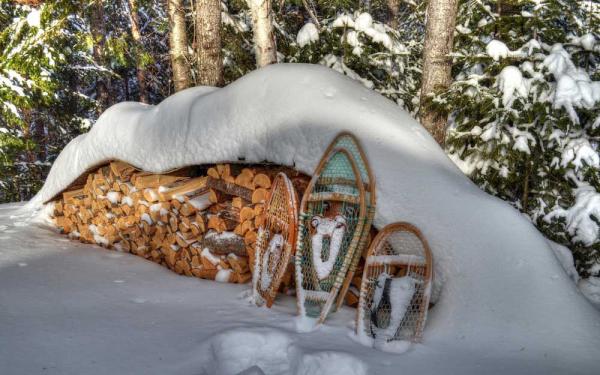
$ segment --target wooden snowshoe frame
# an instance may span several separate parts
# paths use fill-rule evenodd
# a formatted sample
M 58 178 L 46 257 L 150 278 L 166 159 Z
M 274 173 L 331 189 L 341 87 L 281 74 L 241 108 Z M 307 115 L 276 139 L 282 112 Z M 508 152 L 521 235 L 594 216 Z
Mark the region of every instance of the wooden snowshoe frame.
M 258 293 L 266 302 L 267 307 L 271 307 L 277 294 L 282 279 L 290 263 L 291 256 L 295 253 L 298 225 L 298 201 L 296 192 L 291 181 L 285 174 L 280 172 L 274 180 L 265 208 L 265 224 L 259 228 L 255 251 L 255 259 L 253 279 L 253 285 L 254 293 Z M 275 251 L 269 251 L 277 240 Z
M 336 309 L 340 308 L 344 301 L 362 254 L 368 250 L 369 232 L 372 224 L 376 209 L 376 187 L 375 178 L 369 165 L 364 151 L 360 143 L 355 136 L 348 132 L 339 133 L 329 147 L 329 149 L 338 148 L 343 148 L 349 151 L 352 155 L 357 163 L 365 189 L 365 194 L 367 214 L 365 225 L 365 229 L 359 243 L 357 251 L 356 250 L 346 277 L 339 292 L 336 304 Z
M 410 223 L 401 222 L 388 225 L 376 236 L 370 247 L 363 273 L 357 316 L 356 330 L 358 334 L 362 332 L 368 336 L 375 338 L 376 333 L 371 318 L 374 308 L 378 308 L 377 315 L 390 321 L 391 310 L 383 311 L 380 306 L 373 306 L 373 298 L 379 276 L 385 273 L 395 278 L 408 276 L 415 280 L 415 290 L 409 305 L 394 334 L 387 337 L 379 338 L 387 341 L 400 340 L 415 342 L 421 341 L 428 310 L 433 274 L 433 258 L 426 239 L 419 229 Z
M 296 276 L 297 300 L 300 315 L 318 318 L 318 324 L 323 322 L 333 306 L 362 239 L 367 236 L 368 229 L 365 225 L 368 216 L 365 187 L 361 177 L 361 173 L 352 153 L 344 148 L 330 146 L 318 165 L 302 199 L 299 222 L 295 272 Z M 319 279 L 313 259 L 312 237 L 315 233 L 314 220 L 316 216 L 330 221 L 340 216 L 345 219 L 345 231 L 331 269 L 327 277 Z M 323 251 L 319 256 L 323 257 Z

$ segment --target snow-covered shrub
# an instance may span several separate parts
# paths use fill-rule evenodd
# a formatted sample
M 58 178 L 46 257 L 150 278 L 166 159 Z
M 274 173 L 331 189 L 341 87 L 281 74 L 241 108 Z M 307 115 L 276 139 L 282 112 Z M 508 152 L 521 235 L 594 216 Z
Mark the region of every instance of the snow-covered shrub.
M 320 28 L 310 22 L 303 25 L 290 45 L 289 53 L 285 61 L 322 64 L 361 82 L 365 86 L 376 91 L 393 100 L 406 109 L 414 113 L 418 102 L 418 93 L 420 78 L 420 65 L 417 61 L 420 54 L 420 44 L 415 42 L 401 43 L 399 32 L 380 22 L 375 21 L 369 13 L 363 12 L 343 13 L 331 18 L 322 20 Z
M 448 91 L 437 98 L 437 105 L 445 106 L 451 114 L 452 128 L 449 132 L 447 146 L 450 157 L 484 189 L 512 203 L 527 214 L 547 236 L 574 249 L 579 271 L 584 273 L 600 258 L 600 159 L 599 155 L 600 117 L 600 76 L 599 72 L 600 44 L 596 20 L 576 3 L 551 0 L 543 2 L 502 3 L 485 1 L 462 6 L 457 26 L 455 50 L 455 81 Z

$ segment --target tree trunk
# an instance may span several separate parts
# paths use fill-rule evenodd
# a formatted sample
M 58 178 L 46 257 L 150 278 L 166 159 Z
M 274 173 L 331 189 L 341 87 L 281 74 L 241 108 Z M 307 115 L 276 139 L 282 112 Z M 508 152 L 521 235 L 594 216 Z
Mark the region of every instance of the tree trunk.
M 104 5 L 102 0 L 95 0 L 92 4 L 91 9 L 90 28 L 92 36 L 94 40 L 92 53 L 95 63 L 102 67 L 106 67 L 106 63 L 104 55 L 104 47 L 106 40 L 106 33 L 104 9 Z M 96 83 L 96 98 L 100 112 L 104 111 L 111 103 L 110 100 L 110 77 L 100 77 Z
M 223 71 L 223 65 L 221 49 L 221 7 L 220 0 L 197 0 L 196 7 L 196 11 L 197 27 L 196 31 L 197 37 L 197 53 L 199 66 L 198 85 L 215 86 L 221 86 L 224 84 Z
M 127 73 L 128 72 L 124 72 L 123 77 L 123 86 L 125 98 L 125 101 L 129 101 L 130 100 L 129 83 L 129 79 Z
M 399 24 L 398 23 L 398 15 L 400 8 L 400 0 L 387 0 L 388 16 L 388 25 L 394 29 L 397 29 Z
M 185 11 L 184 9 L 183 0 L 167 0 L 167 5 L 169 21 L 169 51 L 171 62 L 174 87 L 176 92 L 183 90 L 191 86 L 191 77 L 190 70 L 187 59 L 187 53 L 188 43 L 186 31 Z
M 452 60 L 449 55 L 452 50 L 458 0 L 430 0 L 426 12 L 427 19 L 423 58 L 423 72 L 421 94 L 420 120 L 422 124 L 432 135 L 439 144 L 443 146 L 445 142 L 447 114 L 432 110 L 430 105 L 431 95 L 443 91 L 449 87 L 452 79 L 451 74 Z
M 130 19 L 132 36 L 137 48 L 136 71 L 136 75 L 138 83 L 139 97 L 139 101 L 143 103 L 149 103 L 148 96 L 147 87 L 146 72 L 138 56 L 142 53 L 143 49 L 140 27 L 140 21 L 138 11 L 138 0 L 128 0 L 129 8 L 129 15 Z
M 247 0 L 251 12 L 253 25 L 253 34 L 256 60 L 256 64 L 258 68 L 277 62 L 276 46 L 274 33 L 273 33 L 271 0 Z

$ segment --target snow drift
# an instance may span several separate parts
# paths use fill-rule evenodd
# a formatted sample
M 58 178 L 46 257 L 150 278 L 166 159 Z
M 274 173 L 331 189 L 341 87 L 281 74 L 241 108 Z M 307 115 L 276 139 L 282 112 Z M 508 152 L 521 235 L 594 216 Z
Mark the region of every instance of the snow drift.
M 362 143 L 377 179 L 378 206 L 374 224 L 379 228 L 394 221 L 409 221 L 420 227 L 427 238 L 434 254 L 437 302 L 430 314 L 424 337 L 425 345 L 458 340 L 462 347 L 480 350 L 487 347 L 497 353 L 513 353 L 527 349 L 530 360 L 550 362 L 561 368 L 592 369 L 600 351 L 600 315 L 582 296 L 562 268 L 543 237 L 526 218 L 503 202 L 482 192 L 461 173 L 420 125 L 392 102 L 339 74 L 320 66 L 276 64 L 252 73 L 222 89 L 194 88 L 178 93 L 156 106 L 128 102 L 115 105 L 104 113 L 89 133 L 74 139 L 57 158 L 43 188 L 28 206 L 35 208 L 51 198 L 86 170 L 111 159 L 120 159 L 148 171 L 157 173 L 188 165 L 230 161 L 253 162 L 269 161 L 294 167 L 311 174 L 328 143 L 341 129 L 354 133 Z

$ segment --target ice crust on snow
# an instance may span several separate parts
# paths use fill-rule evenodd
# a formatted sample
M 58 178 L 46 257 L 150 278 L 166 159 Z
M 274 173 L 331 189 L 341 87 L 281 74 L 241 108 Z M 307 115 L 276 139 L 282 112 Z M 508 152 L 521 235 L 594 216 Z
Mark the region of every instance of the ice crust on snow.
M 533 225 L 507 204 L 482 192 L 447 158 L 443 151 L 420 125 L 394 103 L 350 79 L 321 66 L 309 65 L 275 64 L 249 74 L 224 88 L 193 88 L 179 92 L 156 106 L 128 102 L 115 105 L 106 111 L 88 133 L 71 141 L 55 161 L 44 187 L 28 205 L 34 209 L 58 193 L 86 170 L 108 160 L 119 159 L 151 172 L 163 172 L 188 165 L 243 160 L 248 163 L 267 161 L 294 167 L 303 173 L 312 173 L 329 142 L 342 130 L 353 132 L 361 142 L 377 180 L 378 203 L 374 223 L 377 228 L 396 221 L 408 221 L 420 228 L 428 240 L 433 254 L 435 275 L 433 289 L 442 291 L 429 314 L 424 343 L 453 342 L 460 338 L 461 348 L 509 353 L 526 346 L 532 358 L 560 358 L 561 363 L 588 364 L 597 358 L 600 345 L 600 316 L 577 290 L 556 259 L 546 241 Z M 569 347 L 568 359 L 562 352 Z

